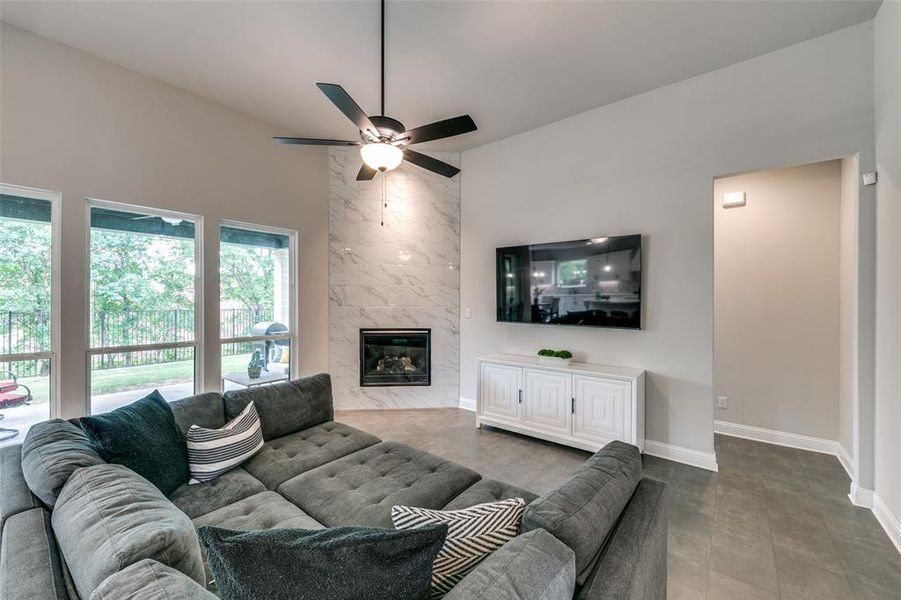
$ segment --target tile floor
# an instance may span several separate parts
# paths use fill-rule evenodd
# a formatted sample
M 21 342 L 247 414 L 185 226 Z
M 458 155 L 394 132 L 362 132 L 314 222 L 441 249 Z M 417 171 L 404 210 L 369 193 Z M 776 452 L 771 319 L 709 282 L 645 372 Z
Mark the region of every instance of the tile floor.
M 714 600 L 844 600 L 901 599 L 901 557 L 869 511 L 853 507 L 847 499 L 849 479 L 835 457 L 717 435 L 718 474 L 647 456 L 644 461 L 645 475 L 668 483 L 669 536 L 668 589 L 671 599 Z M 473 413 L 457 409 L 366 411 L 340 411 L 336 419 L 388 439 L 408 443 L 473 468 L 487 477 L 499 479 L 542 494 L 561 482 L 586 459 L 589 453 L 489 428 L 475 429 Z

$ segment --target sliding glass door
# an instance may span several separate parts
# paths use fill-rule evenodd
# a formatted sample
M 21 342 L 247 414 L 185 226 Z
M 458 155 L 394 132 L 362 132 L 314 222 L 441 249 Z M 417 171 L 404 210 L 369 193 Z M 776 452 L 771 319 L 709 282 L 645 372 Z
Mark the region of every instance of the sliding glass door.
M 199 259 L 199 218 L 189 215 L 145 209 L 90 200 L 90 283 L 89 380 L 91 413 L 104 412 L 139 399 L 156 389 L 169 401 L 192 395 L 198 387 L 200 377 L 199 336 L 201 318 L 198 300 L 200 286 Z

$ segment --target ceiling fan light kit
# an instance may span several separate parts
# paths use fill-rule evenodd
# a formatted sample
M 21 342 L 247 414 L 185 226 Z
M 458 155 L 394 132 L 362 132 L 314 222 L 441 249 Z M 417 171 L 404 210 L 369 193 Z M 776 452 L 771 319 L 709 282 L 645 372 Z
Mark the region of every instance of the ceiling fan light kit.
M 399 148 L 389 143 L 381 142 L 365 144 L 361 148 L 361 155 L 365 164 L 371 168 L 382 172 L 392 170 L 399 166 L 404 158 L 403 151 Z
M 449 178 L 460 172 L 459 168 L 408 148 L 410 145 L 447 138 L 477 130 L 477 126 L 469 115 L 458 116 L 408 130 L 397 120 L 384 115 L 385 75 L 385 0 L 381 0 L 381 115 L 367 116 L 359 106 L 340 85 L 328 83 L 316 83 L 317 86 L 358 129 L 361 141 L 352 141 L 329 139 L 282 137 L 274 137 L 275 141 L 283 144 L 339 146 L 361 146 L 362 166 L 356 178 L 359 182 L 372 180 L 377 173 L 391 170 L 398 167 L 405 160 L 419 167 Z

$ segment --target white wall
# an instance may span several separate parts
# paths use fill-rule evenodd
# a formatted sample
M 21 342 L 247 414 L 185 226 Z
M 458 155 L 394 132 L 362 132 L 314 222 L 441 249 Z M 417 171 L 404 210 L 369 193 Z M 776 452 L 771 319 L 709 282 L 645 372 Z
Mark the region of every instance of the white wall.
M 216 104 L 25 31 L 3 24 L 0 69 L 2 75 L 0 161 L 0 180 L 6 183 L 52 190 L 62 193 L 62 335 L 60 368 L 62 417 L 81 415 L 86 411 L 86 198 L 90 197 L 198 214 L 204 218 L 205 336 L 206 346 L 215 350 L 218 339 L 218 220 L 227 219 L 299 230 L 300 370 L 305 373 L 328 369 L 327 192 L 327 153 L 325 149 L 283 147 L 271 142 L 271 136 L 284 132 Z M 220 379 L 218 351 L 207 353 L 204 368 L 206 389 L 218 389 Z
M 901 470 L 898 465 L 901 454 L 901 1 L 885 1 L 875 19 L 875 37 L 876 157 L 879 180 L 877 186 L 877 229 L 876 388 L 876 494 L 875 511 L 901 551 Z
M 728 397 L 728 407 L 715 409 L 716 420 L 831 440 L 838 439 L 840 396 L 840 264 L 841 160 L 834 160 L 802 166 L 769 170 L 716 179 L 712 201 L 714 216 L 714 394 Z M 746 206 L 723 208 L 722 201 L 724 193 L 744 191 Z
M 459 318 L 460 178 L 446 178 L 408 164 L 366 183 L 354 180 L 362 163 L 358 149 L 333 148 L 329 153 L 330 231 L 329 265 L 330 319 L 330 367 L 336 408 L 346 409 L 387 408 L 430 408 L 456 406 L 459 398 Z M 359 387 L 359 329 L 363 327 L 402 328 L 431 328 L 431 385 L 427 387 Z M 429 152 L 432 156 L 453 164 L 459 164 L 459 154 Z M 386 177 L 387 208 L 382 205 L 382 177 Z
M 873 168 L 872 29 L 864 23 L 807 42 L 609 105 L 463 154 L 463 203 L 461 307 L 472 309 L 472 317 L 461 322 L 461 397 L 476 398 L 476 357 L 489 352 L 506 351 L 531 354 L 543 346 L 570 347 L 580 360 L 647 368 L 647 436 L 652 440 L 709 453 L 713 451 L 713 215 L 710 204 L 715 176 L 849 156 L 859 151 L 862 169 Z M 494 247 L 636 232 L 644 235 L 644 331 L 628 331 L 495 323 Z M 861 190 L 862 203 L 873 192 Z

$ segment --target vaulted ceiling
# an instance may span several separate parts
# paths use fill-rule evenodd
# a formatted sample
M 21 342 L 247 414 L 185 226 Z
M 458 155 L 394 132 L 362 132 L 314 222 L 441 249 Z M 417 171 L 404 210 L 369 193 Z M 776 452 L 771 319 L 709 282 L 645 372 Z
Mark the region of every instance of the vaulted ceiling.
M 386 112 L 411 127 L 464 113 L 472 114 L 480 129 L 474 133 L 423 147 L 463 151 L 603 105 L 871 19 L 878 8 L 879 1 L 785 1 L 773 0 L 655 1 L 388 1 Z M 287 135 L 354 139 L 355 129 L 313 85 L 318 81 L 341 83 L 370 115 L 379 112 L 379 3 L 374 0 L 337 1 L 91 1 L 2 1 L 0 19 L 220 103 L 279 127 Z

